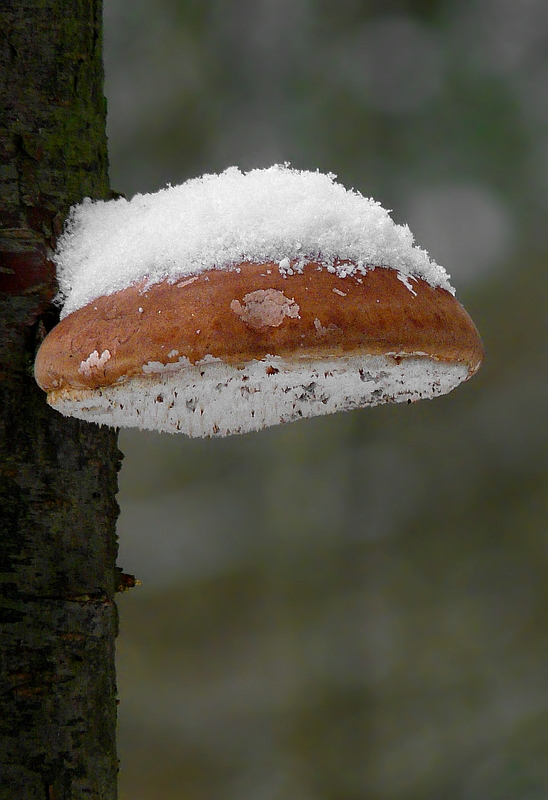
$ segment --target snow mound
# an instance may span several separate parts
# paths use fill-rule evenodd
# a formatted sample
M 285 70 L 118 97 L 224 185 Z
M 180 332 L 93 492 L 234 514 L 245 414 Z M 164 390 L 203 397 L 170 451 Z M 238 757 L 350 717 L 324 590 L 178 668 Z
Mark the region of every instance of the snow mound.
M 286 165 L 276 165 L 266 169 L 257 169 L 244 173 L 234 166 L 218 175 L 209 174 L 150 194 L 138 194 L 130 200 L 123 198 L 107 201 L 86 201 L 72 208 L 55 256 L 64 317 L 102 295 L 109 295 L 143 279 L 150 284 L 216 268 L 231 269 L 242 261 L 279 263 L 281 273 L 297 269 L 308 260 L 318 261 L 343 276 L 375 266 L 393 267 L 403 276 L 415 276 L 453 292 L 447 272 L 430 259 L 425 251 L 415 246 L 408 226 L 395 224 L 385 209 L 379 203 L 337 183 L 334 175 L 295 170 Z M 347 260 L 354 264 L 339 264 Z

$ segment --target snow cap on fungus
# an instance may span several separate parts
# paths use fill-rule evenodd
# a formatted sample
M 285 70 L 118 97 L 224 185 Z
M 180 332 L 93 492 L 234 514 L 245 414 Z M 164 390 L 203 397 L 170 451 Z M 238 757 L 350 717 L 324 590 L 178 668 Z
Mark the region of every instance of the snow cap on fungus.
M 334 175 L 294 170 L 286 166 L 277 165 L 266 169 L 256 169 L 244 174 L 234 166 L 219 175 L 207 175 L 149 194 L 107 201 L 86 201 L 72 208 L 55 257 L 64 317 L 99 296 L 113 293 L 144 279 L 150 284 L 213 269 L 230 269 L 242 261 L 303 263 L 308 259 L 329 267 L 339 262 L 338 271 L 349 274 L 373 266 L 386 266 L 397 270 L 404 276 L 420 277 L 429 283 L 452 291 L 447 273 L 413 243 L 413 237 L 407 225 L 397 225 L 379 203 L 337 183 Z

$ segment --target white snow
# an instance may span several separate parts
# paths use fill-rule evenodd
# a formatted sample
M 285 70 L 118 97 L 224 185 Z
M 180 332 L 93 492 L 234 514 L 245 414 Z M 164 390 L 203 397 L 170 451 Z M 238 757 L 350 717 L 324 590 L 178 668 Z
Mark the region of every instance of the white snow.
M 378 356 L 358 356 L 325 360 L 285 361 L 278 357 L 268 357 L 262 361 L 254 361 L 240 369 L 210 358 L 195 366 L 172 365 L 180 369 L 160 371 L 97 390 L 62 390 L 48 394 L 48 402 L 61 413 L 114 427 L 134 427 L 186 434 L 193 437 L 216 436 L 247 432 L 304 418 L 390 402 L 409 402 L 436 397 L 450 391 L 469 376 L 467 367 L 460 364 L 450 364 L 413 354 L 400 359 Z M 161 365 L 149 365 L 152 373 Z
M 413 237 L 407 225 L 396 225 L 379 203 L 337 183 L 334 175 L 295 170 L 286 165 L 276 165 L 267 169 L 258 169 L 243 173 L 234 166 L 219 175 L 206 175 L 154 193 L 106 201 L 86 201 L 72 208 L 55 256 L 64 316 L 103 295 L 111 294 L 143 279 L 151 284 L 167 278 L 174 281 L 190 279 L 201 271 L 217 268 L 229 269 L 244 261 L 276 263 L 283 275 L 300 270 L 305 260 L 316 260 L 341 276 L 365 271 L 372 266 L 387 266 L 398 270 L 405 280 L 412 276 L 421 277 L 433 286 L 440 286 L 452 291 L 447 273 L 430 259 L 425 251 L 413 245 Z M 353 265 L 332 266 L 337 259 L 353 261 Z

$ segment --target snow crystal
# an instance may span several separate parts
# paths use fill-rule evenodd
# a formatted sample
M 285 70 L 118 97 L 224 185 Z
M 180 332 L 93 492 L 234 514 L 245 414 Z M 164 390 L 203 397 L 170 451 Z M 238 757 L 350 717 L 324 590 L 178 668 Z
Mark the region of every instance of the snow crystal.
M 301 270 L 306 260 L 316 260 L 342 277 L 372 266 L 387 266 L 398 270 L 401 275 L 421 277 L 433 286 L 441 286 L 451 291 L 447 272 L 430 259 L 425 251 L 413 245 L 413 237 L 407 225 L 396 225 L 379 203 L 337 183 L 334 175 L 295 170 L 286 165 L 276 165 L 266 169 L 257 169 L 244 173 L 234 166 L 219 175 L 210 174 L 153 193 L 106 201 L 86 201 L 72 208 L 55 256 L 64 316 L 100 296 L 113 293 L 144 279 L 150 284 L 166 279 L 176 281 L 213 268 L 234 268 L 243 261 L 276 263 L 283 275 Z M 355 264 L 338 264 L 339 260 L 349 260 Z
M 408 276 L 398 271 L 397 276 L 397 277 L 406 287 L 414 296 L 417 296 L 417 292 L 413 289 L 412 285 Z
M 436 397 L 450 391 L 469 376 L 466 365 L 446 363 L 413 355 L 409 357 L 359 356 L 321 360 L 285 361 L 278 357 L 268 357 L 262 361 L 252 361 L 241 369 L 206 357 L 199 366 L 167 365 L 163 371 L 155 363 L 143 371 L 159 373 L 135 378 L 124 383 L 95 390 L 62 390 L 48 394 L 48 402 L 61 413 L 114 427 L 134 427 L 186 434 L 193 437 L 218 436 L 247 432 L 300 419 L 389 402 L 409 402 Z

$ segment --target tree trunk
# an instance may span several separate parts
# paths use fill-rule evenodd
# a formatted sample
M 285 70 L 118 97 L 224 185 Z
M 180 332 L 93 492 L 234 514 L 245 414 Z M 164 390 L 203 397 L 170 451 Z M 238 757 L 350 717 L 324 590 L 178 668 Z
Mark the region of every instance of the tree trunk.
M 103 80 L 100 0 L 0 0 L 0 626 L 0 800 L 113 800 L 116 796 L 117 764 L 115 742 L 116 711 L 114 649 L 117 622 L 114 596 L 120 576 L 115 567 L 116 476 L 120 458 L 114 432 L 61 416 L 47 406 L 44 395 L 34 383 L 32 369 L 35 351 L 45 332 L 57 321 L 52 301 L 57 288 L 50 254 L 69 206 L 85 197 L 109 197 Z

